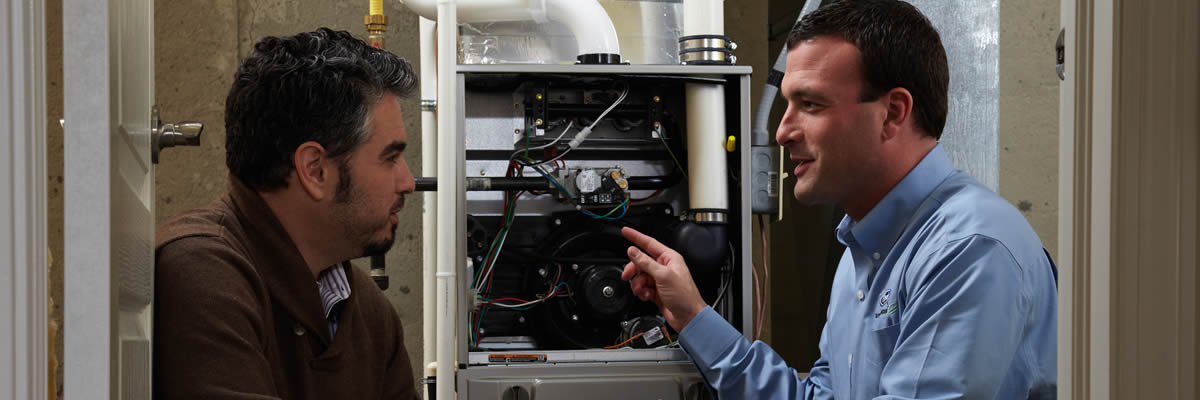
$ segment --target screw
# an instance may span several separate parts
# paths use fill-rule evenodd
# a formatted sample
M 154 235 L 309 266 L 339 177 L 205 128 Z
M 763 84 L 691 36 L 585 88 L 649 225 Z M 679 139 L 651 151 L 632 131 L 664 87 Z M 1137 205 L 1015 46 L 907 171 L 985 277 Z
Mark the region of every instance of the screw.
M 571 319 L 574 321 L 578 321 L 579 319 L 578 315 L 574 314 L 572 314 Z
M 543 120 L 541 119 L 536 119 L 535 124 L 535 125 L 540 126 L 544 125 L 543 124 Z
M 543 98 L 543 94 L 539 93 L 538 92 L 535 96 L 536 99 L 538 100 L 542 100 Z
M 527 321 L 526 320 L 524 316 L 519 316 L 518 318 L 518 322 L 522 324 L 523 324 Z
M 484 328 L 480 328 L 479 331 L 479 335 L 482 335 L 486 333 L 486 332 Z
M 661 99 L 659 96 L 653 96 L 653 99 L 652 99 L 654 103 L 658 103 L 662 100 Z
M 661 127 L 661 123 L 659 121 L 655 121 L 653 125 L 656 129 Z
M 572 269 L 573 271 L 577 271 L 579 269 L 579 265 L 577 264 L 572 264 Z
M 479 173 L 480 173 L 481 177 L 482 176 L 486 175 L 486 171 L 485 169 L 481 169 Z
M 520 104 L 518 103 L 514 103 L 514 109 L 520 109 Z
M 603 295 L 606 297 L 613 297 L 615 291 L 614 290 L 611 286 L 605 286 L 602 290 Z
M 561 219 L 556 218 L 554 221 L 554 225 L 561 225 L 562 223 Z
M 521 130 L 519 129 L 514 129 L 514 134 L 519 135 L 521 134 Z
M 586 104 L 591 102 L 591 98 L 590 96 L 586 96 L 584 99 L 584 103 Z
M 539 268 L 537 272 L 538 272 L 539 275 L 545 277 L 547 272 L 545 268 Z

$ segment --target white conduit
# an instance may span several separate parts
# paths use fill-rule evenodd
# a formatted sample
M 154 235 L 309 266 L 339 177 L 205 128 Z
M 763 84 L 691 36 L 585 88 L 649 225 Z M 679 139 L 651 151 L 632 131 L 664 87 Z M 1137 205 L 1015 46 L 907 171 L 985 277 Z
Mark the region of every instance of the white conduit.
M 435 283 L 437 231 L 437 203 L 436 192 L 423 192 L 424 205 L 422 216 L 423 248 L 422 252 L 423 302 L 423 353 L 421 361 L 425 371 L 423 376 L 432 376 L 436 372 L 430 368 L 434 365 L 436 354 L 435 336 L 436 338 L 436 287 Z M 419 17 L 420 65 L 420 101 L 437 99 L 436 56 L 434 38 L 435 21 Z M 427 177 L 436 177 L 437 159 L 437 141 L 435 111 L 421 108 L 421 145 L 422 157 L 421 174 Z M 422 389 L 427 400 L 431 394 Z
M 570 29 L 575 36 L 580 54 L 620 54 L 616 30 L 606 11 L 597 0 L 463 0 L 457 2 L 457 22 L 469 23 L 476 22 L 527 21 L 545 22 L 550 20 L 562 23 Z M 443 0 L 401 0 L 403 4 L 415 13 L 423 17 L 432 19 L 439 15 L 437 9 Z
M 725 175 L 727 161 L 725 146 L 725 87 L 719 84 L 687 83 L 685 87 L 688 135 L 688 168 L 690 209 L 728 209 L 727 182 Z
M 695 209 L 728 209 L 725 144 L 725 89 L 723 85 L 715 84 L 687 83 L 685 87 L 687 113 L 690 208 Z M 723 0 L 683 0 L 684 18 L 683 35 L 723 35 Z
M 683 6 L 684 22 L 682 36 L 703 35 L 724 35 L 723 20 L 723 0 L 683 0 Z
M 458 217 L 456 206 L 463 180 L 458 174 L 459 161 L 457 151 L 462 141 L 460 133 L 456 130 L 457 104 L 456 94 L 457 34 L 456 0 L 437 0 L 437 73 L 440 83 L 437 87 L 438 178 L 437 203 L 443 205 L 437 209 L 437 245 L 436 301 L 437 329 L 436 335 L 437 369 L 437 400 L 455 400 L 456 338 L 457 334 L 455 313 L 457 309 L 456 265 L 459 261 L 456 254 Z

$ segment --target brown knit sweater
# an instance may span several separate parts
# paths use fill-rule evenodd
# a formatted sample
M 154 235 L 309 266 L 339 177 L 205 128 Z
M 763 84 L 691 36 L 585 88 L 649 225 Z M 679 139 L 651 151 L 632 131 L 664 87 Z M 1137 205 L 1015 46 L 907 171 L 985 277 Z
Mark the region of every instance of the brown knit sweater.
M 345 268 L 353 295 L 343 303 L 335 338 L 331 338 L 315 281 L 296 247 L 261 197 L 231 177 L 229 193 L 209 206 L 187 212 L 162 223 L 157 232 L 155 283 L 153 386 L 156 398 L 307 399 L 417 399 L 410 362 L 403 344 L 403 329 L 394 308 L 364 272 L 346 263 L 334 268 Z

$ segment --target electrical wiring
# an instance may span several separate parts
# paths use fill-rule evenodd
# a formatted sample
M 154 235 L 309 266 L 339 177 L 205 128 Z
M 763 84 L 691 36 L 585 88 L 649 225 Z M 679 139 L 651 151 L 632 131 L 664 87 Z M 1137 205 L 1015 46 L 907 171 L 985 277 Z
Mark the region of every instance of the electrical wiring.
M 644 335 L 644 331 L 643 333 L 639 333 L 620 343 L 615 345 L 602 347 L 604 349 L 616 349 L 628 344 L 634 340 L 640 338 Z
M 607 108 L 588 126 L 578 132 L 568 143 L 567 149 L 550 159 L 526 164 L 523 160 L 520 162 L 526 166 L 534 166 L 557 161 L 559 160 L 572 150 L 578 147 L 591 133 L 598 123 L 604 119 L 608 114 L 625 100 L 630 90 L 629 86 L 625 85 L 623 91 L 611 105 Z
M 578 208 L 580 212 L 595 219 L 599 219 L 618 220 L 622 218 L 626 215 L 628 208 L 628 204 L 630 200 L 630 196 L 626 193 L 625 199 L 617 206 L 608 212 L 602 215 L 595 214 L 587 211 L 581 208 Z M 621 214 L 615 217 L 609 217 L 618 209 L 622 210 Z
M 572 119 L 559 135 L 552 141 L 546 144 L 533 147 L 528 147 L 529 139 L 529 129 L 526 129 L 526 149 L 514 152 L 511 158 L 515 159 L 522 154 L 528 159 L 528 155 L 530 151 L 544 149 L 552 146 L 559 142 L 573 126 L 573 121 Z M 529 162 L 533 162 L 530 158 Z
M 646 201 L 657 196 L 662 193 L 663 189 L 658 189 L 654 191 L 654 192 L 647 196 L 642 198 L 631 198 L 631 202 L 641 202 Z
M 762 252 L 763 270 L 763 278 L 762 289 L 760 292 L 760 298 L 758 302 L 759 306 L 759 312 L 755 329 L 755 334 L 756 338 L 761 335 L 762 325 L 765 318 L 766 294 L 769 287 L 769 260 L 770 256 L 768 252 L 767 245 L 768 240 L 766 231 L 766 227 L 763 215 L 758 215 L 757 218 L 759 225 L 760 236 Z M 755 274 L 756 282 L 757 284 L 757 274 Z
M 675 155 L 665 139 L 660 128 L 656 127 L 655 126 L 654 131 L 662 143 L 678 169 L 684 176 L 687 179 L 687 171 L 683 167 L 679 160 Z
M 735 263 L 735 250 L 732 242 L 728 243 L 730 253 L 726 267 L 722 270 L 725 275 L 722 280 L 721 286 L 718 290 L 718 296 L 714 301 L 712 307 L 719 312 L 722 299 L 724 298 L 732 283 L 731 271 Z

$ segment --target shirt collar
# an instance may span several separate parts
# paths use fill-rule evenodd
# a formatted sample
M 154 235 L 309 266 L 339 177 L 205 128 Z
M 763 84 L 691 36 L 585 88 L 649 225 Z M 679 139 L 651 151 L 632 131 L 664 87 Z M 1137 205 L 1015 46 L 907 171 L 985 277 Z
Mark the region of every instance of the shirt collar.
M 854 222 L 847 214 L 836 229 L 836 236 L 842 244 L 849 246 L 853 243 L 868 251 L 886 254 L 892 247 L 924 200 L 955 170 L 952 163 L 939 143 L 860 221 Z

